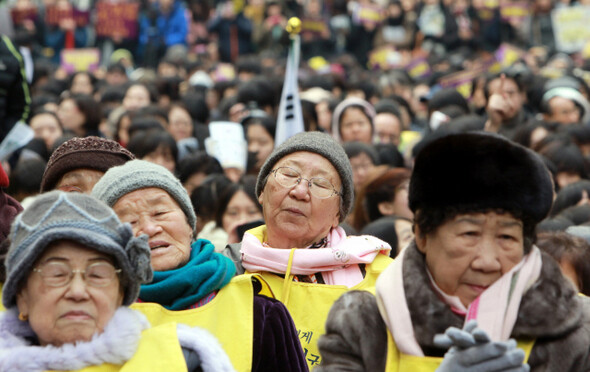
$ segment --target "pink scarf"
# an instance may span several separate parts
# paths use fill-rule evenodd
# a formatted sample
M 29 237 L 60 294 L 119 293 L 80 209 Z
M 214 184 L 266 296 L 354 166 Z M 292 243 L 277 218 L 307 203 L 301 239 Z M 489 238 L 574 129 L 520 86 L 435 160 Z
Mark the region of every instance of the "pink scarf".
M 476 319 L 479 327 L 486 331 L 493 341 L 505 341 L 509 338 L 517 317 L 521 298 L 526 291 L 539 278 L 542 264 L 541 254 L 538 248 L 533 246 L 531 252 L 524 257 L 522 261 L 501 277 L 472 302 L 467 310 L 465 320 Z M 407 305 L 403 282 L 402 268 L 405 252 L 413 246 L 408 247 L 401 252 L 394 261 L 379 277 L 376 284 L 376 294 L 380 312 L 395 341 L 397 347 L 402 353 L 417 356 L 424 356 L 423 352 L 415 338 L 411 319 Z M 457 298 L 448 295 L 443 297 L 448 306 L 457 307 Z
M 389 244 L 373 236 L 351 236 L 347 237 L 345 231 L 340 227 L 331 230 L 328 236 L 328 247 L 311 249 L 303 248 L 296 248 L 288 249 L 267 247 L 263 244 L 266 234 L 266 225 L 245 232 L 241 247 L 242 264 L 248 272 L 260 272 L 265 271 L 280 274 L 284 274 L 288 271 L 291 252 L 294 249 L 290 270 L 290 275 L 310 275 L 321 272 L 326 284 L 335 285 L 344 285 L 350 288 L 364 280 L 358 264 L 371 264 L 379 252 L 387 255 L 391 248 Z

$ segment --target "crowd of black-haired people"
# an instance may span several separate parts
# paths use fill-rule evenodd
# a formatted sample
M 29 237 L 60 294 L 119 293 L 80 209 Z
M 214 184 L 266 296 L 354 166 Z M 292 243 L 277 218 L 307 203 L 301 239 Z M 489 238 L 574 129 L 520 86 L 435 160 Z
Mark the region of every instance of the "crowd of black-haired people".
M 561 39 L 573 14 L 590 14 L 588 1 L 339 0 L 239 1 L 158 0 L 136 3 L 13 0 L 0 5 L 0 141 L 21 126 L 29 127 L 32 139 L 3 156 L 0 171 L 0 215 L 2 306 L 0 317 L 0 371 L 86 370 L 291 371 L 590 371 L 590 203 L 590 42 L 573 45 Z M 304 132 L 278 140 L 279 109 L 291 36 L 285 29 L 290 17 L 300 18 L 301 58 L 297 78 Z M 105 13 L 115 18 L 106 24 Z

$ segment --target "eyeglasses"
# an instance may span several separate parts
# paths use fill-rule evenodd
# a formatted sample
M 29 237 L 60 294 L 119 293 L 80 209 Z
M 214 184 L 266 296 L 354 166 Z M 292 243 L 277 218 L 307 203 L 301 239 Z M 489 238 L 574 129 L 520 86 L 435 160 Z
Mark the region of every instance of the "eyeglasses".
M 334 195 L 343 195 L 339 192 L 338 192 L 330 181 L 324 178 L 316 177 L 309 179 L 303 178 L 297 170 L 289 167 L 280 167 L 271 171 L 274 175 L 276 181 L 280 185 L 286 188 L 291 188 L 299 184 L 303 180 L 307 181 L 309 190 L 313 196 L 322 199 L 328 198 Z
M 40 274 L 45 284 L 52 287 L 61 287 L 69 284 L 76 273 L 80 273 L 87 284 L 93 287 L 104 287 L 111 284 L 116 275 L 120 273 L 122 269 L 116 269 L 112 264 L 105 262 L 99 262 L 88 265 L 85 270 L 73 269 L 67 264 L 63 262 L 58 262 L 52 261 L 44 264 L 37 268 L 34 268 L 33 271 Z

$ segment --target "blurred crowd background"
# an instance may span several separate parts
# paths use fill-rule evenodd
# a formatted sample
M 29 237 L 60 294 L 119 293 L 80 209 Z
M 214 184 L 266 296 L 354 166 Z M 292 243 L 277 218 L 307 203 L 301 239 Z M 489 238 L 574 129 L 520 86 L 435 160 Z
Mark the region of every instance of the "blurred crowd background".
M 112 1 L 108 0 L 12 0 L 0 2 L 0 137 L 4 138 L 19 120 L 32 130 L 34 138 L 1 160 L 11 182 L 7 192 L 26 206 L 27 197 L 38 194 L 46 166 L 56 148 L 73 137 L 98 136 L 116 141 L 138 158 L 161 164 L 177 175 L 193 199 L 200 226 L 220 251 L 227 243 L 241 239 L 236 227 L 262 216 L 253 191 L 256 174 L 274 147 L 277 120 L 290 37 L 285 28 L 291 16 L 301 19 L 301 60 L 297 76 L 305 130 L 329 132 L 343 145 L 352 164 L 356 194 L 355 207 L 345 226 L 356 233 L 386 214 L 399 217 L 399 246 L 411 240 L 411 214 L 407 207 L 407 186 L 415 154 L 429 141 L 446 133 L 479 130 L 493 131 L 542 154 L 555 180 L 556 200 L 551 216 L 539 226 L 547 232 L 589 222 L 590 90 L 590 6 L 586 1 L 516 0 L 363 0 L 357 1 L 335 0 L 185 0 Z M 230 200 L 241 189 L 248 198 L 244 208 L 232 211 Z M 224 134 L 226 123 L 234 123 L 231 136 Z M 399 203 L 386 208 L 380 206 L 383 201 L 395 201 Z M 228 185 L 234 187 L 221 198 Z

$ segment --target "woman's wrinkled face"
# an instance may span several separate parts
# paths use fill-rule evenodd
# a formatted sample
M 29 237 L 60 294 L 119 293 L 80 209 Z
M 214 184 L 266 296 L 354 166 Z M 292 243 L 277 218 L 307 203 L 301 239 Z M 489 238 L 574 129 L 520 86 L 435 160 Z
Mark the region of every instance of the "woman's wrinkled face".
M 106 287 L 94 287 L 87 284 L 80 273 L 75 274 L 70 283 L 60 287 L 54 287 L 46 285 L 40 273 L 31 271 L 25 285 L 17 296 L 17 305 L 19 312 L 28 317 L 29 324 L 37 336 L 41 345 L 51 345 L 58 346 L 79 341 L 89 341 L 94 334 L 103 332 L 105 327 L 122 303 L 123 297 L 117 275 Z M 84 270 L 90 265 L 96 263 L 103 263 L 114 264 L 109 256 L 72 241 L 63 240 L 52 243 L 38 260 L 35 267 L 42 268 L 44 264 L 55 262 L 66 263 L 72 270 Z
M 370 144 L 372 143 L 372 135 L 373 135 L 371 122 L 362 109 L 355 107 L 350 107 L 344 111 L 340 119 L 340 133 L 342 142 L 358 141 Z
M 73 99 L 64 99 L 60 104 L 58 108 L 57 114 L 64 128 L 70 130 L 78 135 L 84 135 L 84 124 L 86 119 L 84 115 L 80 110 Z
M 139 109 L 147 106 L 151 103 L 150 96 L 149 92 L 147 88 L 141 85 L 132 85 L 127 91 L 122 102 L 124 108 L 128 111 L 135 111 Z
M 339 222 L 339 215 L 340 197 L 336 194 L 322 200 L 311 194 L 308 183 L 304 180 L 289 189 L 277 183 L 274 173 L 270 173 L 265 186 L 259 197 L 259 201 L 263 207 L 263 216 L 267 226 L 268 242 L 270 246 L 277 248 L 303 248 L 322 239 L 327 236 L 331 228 L 338 226 Z M 278 161 L 273 169 L 281 167 L 289 167 L 299 172 L 303 178 L 308 179 L 316 177 L 321 177 L 330 181 L 337 191 L 341 191 L 341 183 L 339 175 L 333 165 L 325 158 L 319 154 L 303 151 L 289 154 Z
M 52 115 L 47 113 L 43 113 L 34 116 L 30 121 L 30 126 L 33 130 L 36 138 L 41 138 L 45 143 L 47 149 L 52 149 L 53 145 L 57 139 L 63 135 L 63 131 L 57 119 Z
M 260 210 L 253 200 L 242 190 L 238 190 L 230 200 L 222 217 L 222 226 L 225 231 L 229 232 L 238 225 L 257 220 L 262 218 L 262 214 Z
M 491 285 L 523 259 L 524 249 L 523 223 L 507 213 L 486 212 L 488 213 L 461 214 L 439 226 L 434 232 L 422 236 L 417 226 L 416 241 L 419 250 L 425 254 L 426 264 L 429 271 L 438 287 L 446 294 L 452 296 L 457 296 L 466 307 Z
M 190 256 L 193 228 L 189 224 L 186 216 L 176 201 L 165 191 L 158 188 L 151 187 L 133 191 L 123 196 L 113 205 L 113 209 L 122 222 L 130 222 L 135 236 L 148 235 L 151 252 L 151 261 L 153 269 L 157 271 L 165 271 L 177 268 L 185 264 Z
M 170 111 L 168 117 L 168 131 L 177 142 L 182 139 L 189 138 L 193 136 L 193 124 L 192 119 L 190 115 L 187 111 L 182 108 L 178 107 L 173 107 Z
M 269 134 L 263 126 L 258 124 L 250 124 L 247 129 L 247 133 L 248 151 L 256 154 L 256 168 L 259 169 L 261 168 L 265 161 L 272 152 L 274 148 L 274 141 L 273 137 Z
M 93 169 L 81 168 L 67 172 L 60 178 L 56 184 L 55 189 L 67 192 L 78 192 L 86 194 L 90 194 L 95 184 L 101 179 L 104 174 L 104 172 Z

